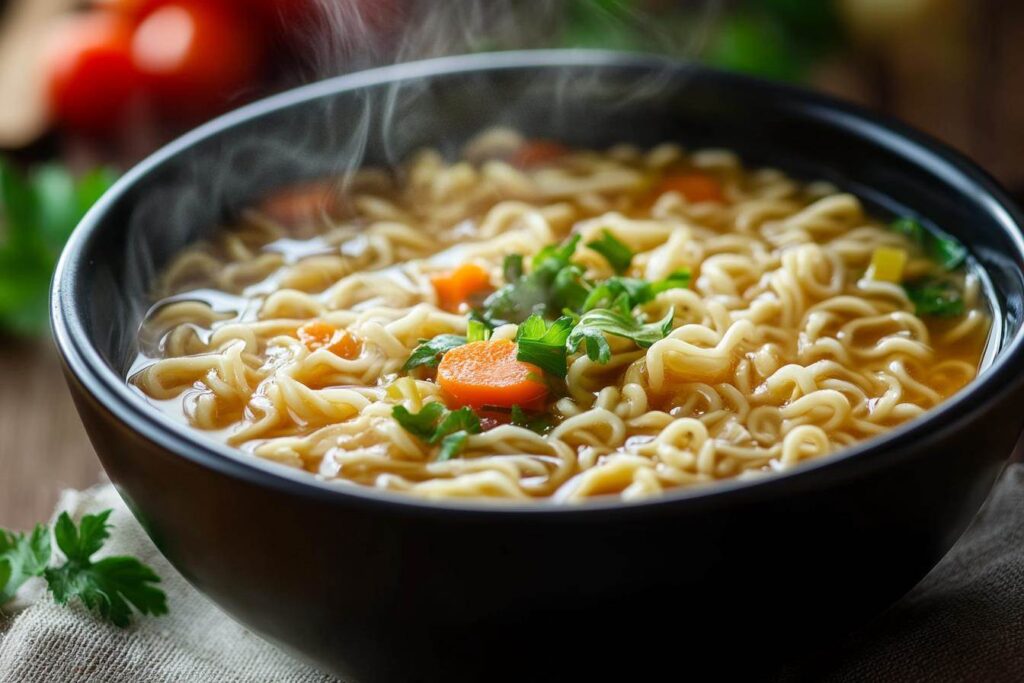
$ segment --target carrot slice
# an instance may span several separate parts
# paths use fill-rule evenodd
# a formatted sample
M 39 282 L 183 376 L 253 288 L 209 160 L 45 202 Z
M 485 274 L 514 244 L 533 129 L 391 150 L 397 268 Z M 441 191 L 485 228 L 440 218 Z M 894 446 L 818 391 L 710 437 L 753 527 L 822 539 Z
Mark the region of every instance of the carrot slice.
M 297 331 L 297 336 L 310 351 L 314 351 L 325 348 L 340 357 L 350 360 L 357 358 L 361 350 L 361 343 L 352 335 L 345 331 L 339 331 L 330 324 L 320 321 L 312 321 L 301 326 Z
M 486 405 L 506 407 L 536 403 L 547 395 L 548 389 L 542 378 L 543 373 L 536 365 L 517 360 L 517 345 L 510 340 L 494 340 L 473 342 L 450 350 L 444 355 L 438 367 L 437 380 L 446 393 L 458 404 L 479 407 Z
M 537 139 L 524 143 L 511 157 L 510 162 L 517 167 L 526 168 L 548 164 L 558 159 L 569 152 L 569 148 L 559 143 L 541 139 Z
M 438 295 L 440 306 L 446 310 L 457 311 L 474 293 L 491 288 L 490 275 L 486 270 L 476 264 L 466 263 L 453 270 L 443 274 L 432 276 L 432 282 Z
M 271 219 L 289 227 L 297 227 L 314 222 L 323 214 L 334 215 L 339 214 L 342 204 L 341 200 L 337 195 L 336 183 L 328 181 L 318 180 L 298 184 L 273 192 L 259 204 L 259 210 Z
M 699 173 L 689 173 L 687 174 L 670 175 L 663 178 L 659 184 L 656 193 L 659 195 L 666 192 L 674 191 L 684 196 L 691 203 L 710 201 L 724 202 L 724 196 L 721 185 L 717 180 L 707 175 Z

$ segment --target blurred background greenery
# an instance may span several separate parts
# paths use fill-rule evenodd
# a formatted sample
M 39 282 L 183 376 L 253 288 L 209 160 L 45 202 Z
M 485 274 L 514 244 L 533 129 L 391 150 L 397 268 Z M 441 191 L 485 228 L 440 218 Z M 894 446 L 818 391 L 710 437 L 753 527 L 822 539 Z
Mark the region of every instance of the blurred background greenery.
M 46 295 L 51 271 L 62 245 L 85 210 L 122 171 L 166 141 L 205 120 L 242 103 L 315 79 L 376 64 L 447 53 L 525 47 L 590 47 L 668 53 L 720 67 L 824 90 L 908 120 L 974 156 L 1020 196 L 1024 194 L 1024 172 L 1018 159 L 1024 143 L 1024 2 L 1011 0 L 310 0 L 0 0 L 0 273 L 0 490 L 0 526 L 20 526 L 45 514 L 57 484 L 82 486 L 94 480 L 98 469 L 60 380 L 58 364 L 46 337 Z

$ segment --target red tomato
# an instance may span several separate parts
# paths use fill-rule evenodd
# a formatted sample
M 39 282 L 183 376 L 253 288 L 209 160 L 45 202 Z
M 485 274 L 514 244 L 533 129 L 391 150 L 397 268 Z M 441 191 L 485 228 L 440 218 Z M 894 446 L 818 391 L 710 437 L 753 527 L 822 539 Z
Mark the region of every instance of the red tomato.
M 70 127 L 92 133 L 100 133 L 112 130 L 121 123 L 129 103 L 138 91 L 139 77 L 132 63 L 130 52 L 132 26 L 128 20 L 115 13 L 96 11 L 70 16 L 56 26 L 47 46 L 46 61 L 48 77 L 48 94 L 52 110 L 58 121 Z
M 313 8 L 318 0 L 206 0 L 204 4 L 213 4 L 230 7 L 237 10 L 250 11 L 254 10 L 264 17 L 274 22 L 280 18 L 289 19 L 299 17 Z M 128 14 L 137 18 L 141 18 L 161 6 L 174 2 L 174 0 L 95 0 L 96 4 L 107 9 L 111 9 Z M 347 2 L 350 0 L 336 0 L 340 2 Z
M 231 8 L 230 4 L 203 0 L 176 0 L 160 4 L 142 19 L 134 34 L 131 52 L 135 66 L 145 78 L 161 102 L 173 113 L 179 113 L 187 117 L 210 113 L 226 104 L 230 99 L 254 84 L 260 75 L 263 49 L 260 32 L 247 15 Z

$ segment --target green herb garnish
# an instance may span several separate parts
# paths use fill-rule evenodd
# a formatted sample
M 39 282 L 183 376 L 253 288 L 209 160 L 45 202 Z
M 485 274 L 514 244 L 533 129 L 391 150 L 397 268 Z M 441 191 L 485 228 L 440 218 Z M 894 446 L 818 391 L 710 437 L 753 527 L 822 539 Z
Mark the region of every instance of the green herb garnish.
M 953 317 L 963 314 L 965 309 L 961 291 L 954 283 L 934 278 L 927 278 L 903 284 L 908 297 L 914 305 L 916 314 L 941 317 Z
M 450 334 L 443 334 L 428 340 L 421 340 L 420 344 L 416 347 L 402 368 L 405 372 L 420 366 L 435 367 L 439 364 L 441 355 L 452 349 L 467 344 L 467 337 Z
M 595 309 L 584 314 L 569 336 L 566 349 L 571 353 L 577 351 L 581 344 L 585 344 L 586 353 L 590 359 L 603 364 L 609 362 L 612 355 L 604 333 L 629 339 L 643 349 L 666 337 L 671 332 L 674 315 L 674 310 L 670 310 L 662 320 L 647 324 L 620 310 L 604 309 Z
M 517 344 L 517 359 L 537 366 L 550 375 L 563 378 L 567 375 L 567 357 L 566 344 L 575 323 L 572 317 L 562 316 L 549 325 L 536 313 L 519 326 L 515 340 Z
M 631 249 L 615 237 L 609 229 L 603 229 L 601 238 L 587 243 L 587 247 L 601 254 L 609 263 L 617 274 L 622 274 L 628 270 L 634 255 Z
M 92 559 L 109 537 L 109 518 L 111 510 L 94 515 L 85 515 L 77 528 L 66 511 L 60 515 L 52 531 L 57 545 L 66 558 L 64 564 L 49 568 L 52 552 L 50 536 L 46 528 L 39 525 L 28 535 L 0 530 L 0 605 L 12 599 L 16 591 L 29 577 L 43 576 L 57 603 L 63 605 L 75 598 L 119 627 L 125 627 L 131 622 L 132 606 L 142 614 L 158 616 L 167 613 L 166 595 L 152 584 L 161 582 L 159 577 L 148 567 L 135 558 L 126 556 L 112 556 L 96 561 Z
M 536 313 L 546 317 L 552 317 L 564 308 L 580 305 L 586 296 L 587 289 L 582 279 L 582 270 L 570 262 L 580 238 L 577 234 L 561 245 L 547 245 L 531 261 L 532 269 L 529 274 L 521 274 L 493 293 L 484 301 L 482 309 L 477 312 L 477 317 L 489 323 L 492 328 L 506 322 L 519 323 Z M 521 272 L 521 266 L 506 260 L 506 277 Z
M 618 276 L 609 278 L 592 289 L 585 300 L 582 308 L 583 312 L 598 308 L 612 308 L 614 303 L 621 300 L 622 294 L 626 295 L 625 303 L 628 311 L 639 305 L 647 303 L 654 299 L 657 294 L 672 289 L 685 289 L 690 285 L 691 276 L 688 269 L 679 269 L 664 279 L 653 283 L 643 279 L 623 277 Z
M 930 257 L 946 270 L 950 271 L 960 267 L 966 260 L 967 252 L 966 248 L 957 241 L 951 238 L 947 238 L 931 235 L 929 246 L 929 253 Z
M 417 413 L 413 413 L 399 404 L 392 409 L 393 418 L 407 431 L 430 445 L 441 445 L 437 461 L 445 461 L 453 458 L 461 453 L 470 434 L 480 433 L 481 427 L 478 416 L 467 406 L 451 412 L 439 402 L 434 401 L 427 404 Z
M 524 271 L 523 266 L 523 256 L 520 254 L 511 254 L 504 257 L 502 270 L 504 279 L 508 283 L 514 282 L 523 276 Z
M 490 338 L 492 330 L 482 321 L 474 319 L 470 319 L 467 324 L 467 329 L 466 342 L 469 343 L 477 341 L 484 341 Z
M 554 420 L 553 416 L 547 413 L 536 413 L 524 411 L 519 405 L 513 405 L 511 411 L 511 424 L 520 427 L 528 429 L 538 434 L 544 435 L 553 429 L 554 425 Z
M 927 229 L 918 221 L 909 217 L 902 217 L 890 223 L 890 229 L 905 236 L 914 243 L 922 247 L 929 257 L 947 271 L 954 270 L 962 265 L 966 259 L 967 250 L 960 242 L 950 237 L 941 236 Z
M 50 559 L 51 553 L 50 537 L 47 528 L 38 524 L 30 534 L 18 534 L 0 529 L 0 606 L 13 599 L 20 586 L 31 577 L 42 575 Z
M 893 231 L 903 235 L 916 244 L 923 244 L 927 233 L 924 227 L 917 221 L 908 217 L 902 217 L 891 222 L 889 227 Z

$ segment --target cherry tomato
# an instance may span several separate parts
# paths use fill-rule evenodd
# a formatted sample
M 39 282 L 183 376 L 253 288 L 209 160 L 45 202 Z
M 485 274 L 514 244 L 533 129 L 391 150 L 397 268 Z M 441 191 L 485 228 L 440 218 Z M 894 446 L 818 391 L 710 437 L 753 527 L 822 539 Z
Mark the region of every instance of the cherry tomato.
M 221 107 L 242 91 L 254 85 L 259 76 L 262 59 L 262 37 L 258 28 L 246 14 L 232 8 L 229 3 L 206 0 L 176 0 L 161 4 L 144 17 L 137 27 L 132 41 L 131 52 L 134 63 L 160 101 L 169 109 L 187 116 L 207 114 Z
M 122 121 L 130 101 L 138 92 L 139 78 L 131 59 L 132 26 L 128 20 L 113 12 L 95 11 L 69 16 L 55 27 L 47 47 L 45 60 L 48 77 L 48 95 L 54 116 L 62 124 L 90 133 L 108 132 L 116 128 Z

